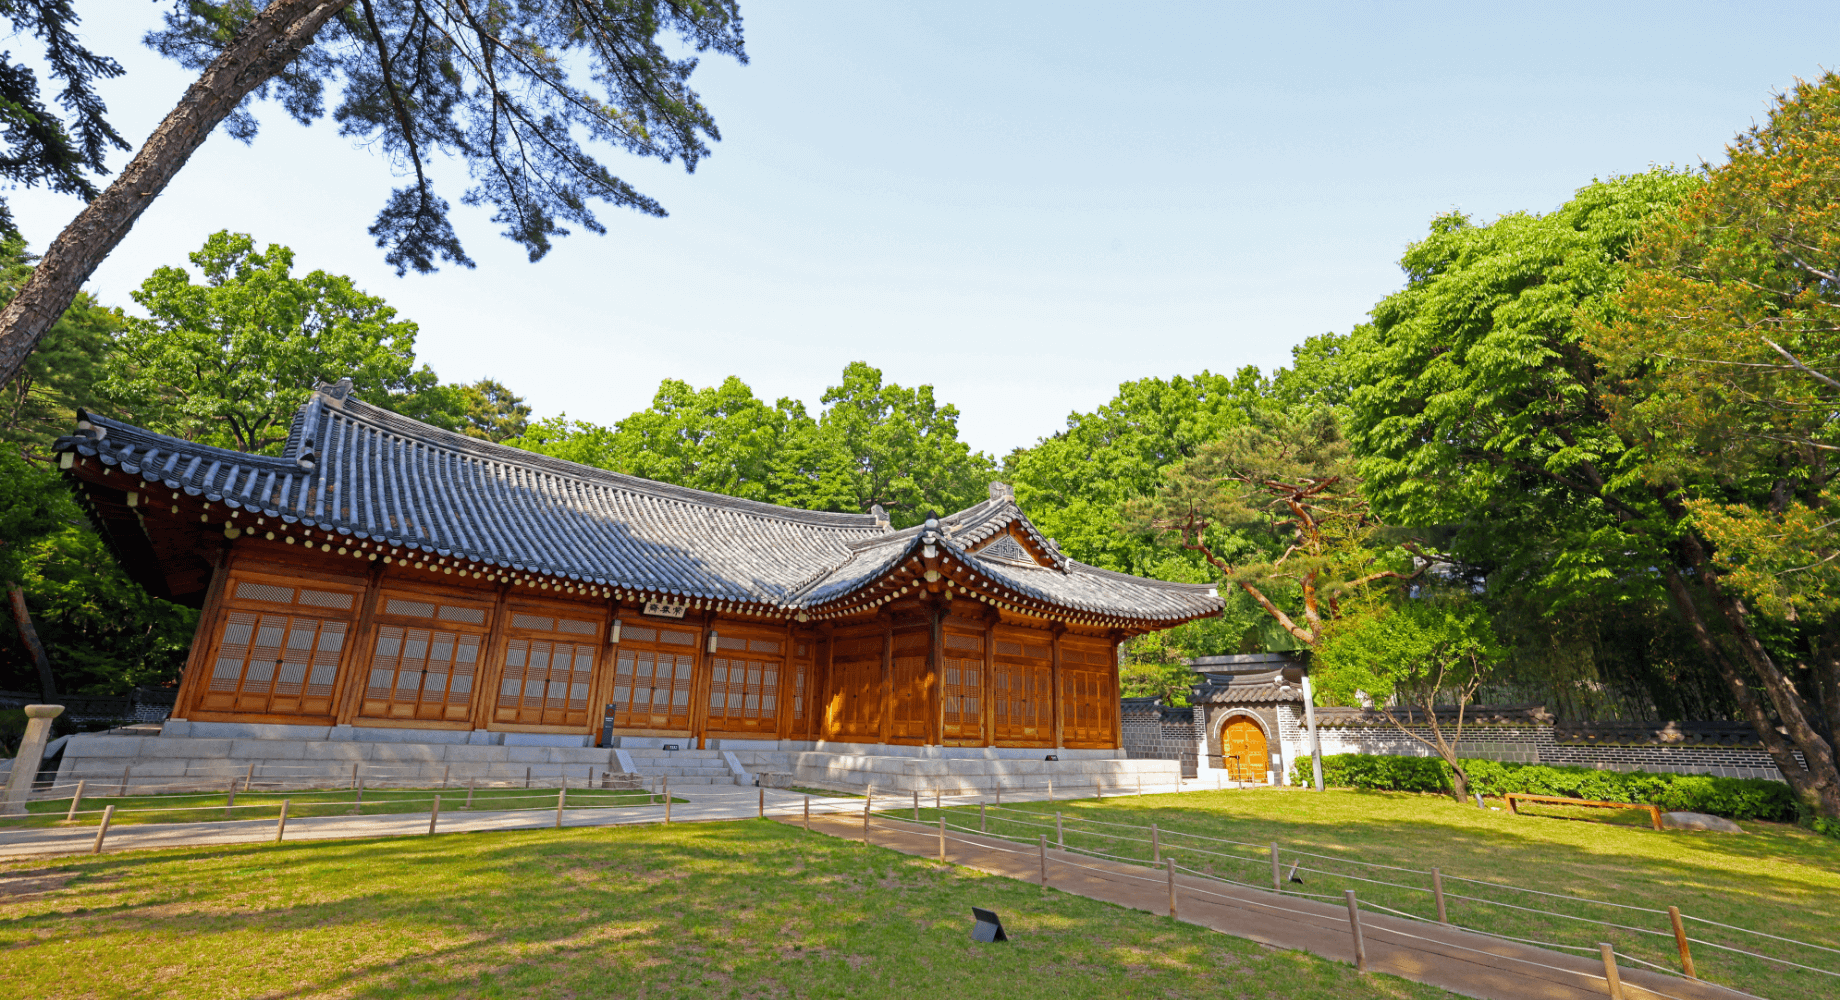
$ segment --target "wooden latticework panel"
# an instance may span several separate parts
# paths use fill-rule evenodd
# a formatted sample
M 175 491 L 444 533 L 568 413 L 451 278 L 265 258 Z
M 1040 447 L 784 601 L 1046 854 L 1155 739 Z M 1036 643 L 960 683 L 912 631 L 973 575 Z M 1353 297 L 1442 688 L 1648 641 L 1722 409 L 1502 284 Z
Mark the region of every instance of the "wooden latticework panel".
M 790 733 L 793 738 L 808 738 L 814 735 L 811 686 L 814 676 L 813 659 L 815 643 L 808 639 L 800 639 L 793 643 L 793 661 L 790 669 L 792 673 L 789 695 L 790 701 Z
M 503 671 L 494 714 L 495 721 L 516 724 L 577 727 L 587 725 L 589 700 L 600 627 L 597 622 L 516 611 L 511 616 L 511 637 L 507 643 Z
M 777 733 L 779 677 L 783 662 L 783 640 L 772 638 L 718 635 L 717 653 L 712 659 L 708 727 L 711 732 Z
M 442 600 L 421 594 L 386 593 L 381 594 L 376 614 L 378 622 L 360 716 L 378 719 L 410 719 L 459 722 L 467 720 L 486 637 L 489 614 L 487 606 Z
M 893 687 L 889 735 L 892 740 L 926 742 L 930 735 L 929 713 L 930 647 L 930 632 L 926 630 L 896 632 L 893 637 Z
M 1048 637 L 1025 633 L 999 633 L 995 640 L 995 670 L 993 679 L 994 739 L 1028 745 L 1052 745 L 1054 737 L 1053 726 L 1052 651 Z
M 638 729 L 688 730 L 691 723 L 691 700 L 696 632 L 639 625 L 628 625 L 622 628 L 616 660 L 613 700 L 615 727 Z
M 943 736 L 947 741 L 977 744 L 983 741 L 983 718 L 984 640 L 982 636 L 946 632 L 944 636 L 944 673 L 942 689 Z
M 341 657 L 358 601 L 358 592 L 326 585 L 288 586 L 272 580 L 232 578 L 225 592 L 226 609 L 209 680 L 197 706 L 202 710 L 271 715 L 329 716 Z
M 1082 647 L 1064 641 L 1061 649 L 1063 741 L 1068 746 L 1109 747 L 1115 743 L 1115 715 L 1119 704 L 1113 683 L 1113 655 L 1106 647 Z

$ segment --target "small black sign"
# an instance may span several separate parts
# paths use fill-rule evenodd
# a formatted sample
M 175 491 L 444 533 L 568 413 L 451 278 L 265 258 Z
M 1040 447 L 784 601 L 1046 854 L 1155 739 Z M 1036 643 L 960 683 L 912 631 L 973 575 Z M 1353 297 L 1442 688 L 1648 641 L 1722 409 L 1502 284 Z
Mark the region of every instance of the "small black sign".
M 1059 760 L 1058 755 L 1050 754 L 1045 756 L 1044 761 L 1055 762 Z
M 677 751 L 681 750 L 681 746 L 677 744 L 666 744 L 661 747 L 666 751 Z
M 1008 941 L 997 913 L 973 906 L 972 911 L 976 922 L 971 932 L 972 940 L 985 943 Z

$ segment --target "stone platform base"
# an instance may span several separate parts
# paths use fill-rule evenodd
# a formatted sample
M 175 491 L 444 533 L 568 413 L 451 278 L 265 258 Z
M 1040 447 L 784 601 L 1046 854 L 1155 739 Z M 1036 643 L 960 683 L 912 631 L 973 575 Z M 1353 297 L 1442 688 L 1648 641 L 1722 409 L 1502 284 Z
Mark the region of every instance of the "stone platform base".
M 1140 787 L 1145 791 L 1171 791 L 1180 789 L 1180 763 L 1172 760 L 1066 759 L 1046 761 L 1038 750 L 1028 758 L 930 758 L 813 752 L 791 753 L 792 773 L 800 784 L 861 793 L 872 787 L 878 792 L 941 792 L 945 794 L 994 794 L 999 789 L 1018 793 L 1065 792 L 1068 797 L 1086 797 L 1102 790 L 1106 794 L 1135 793 Z

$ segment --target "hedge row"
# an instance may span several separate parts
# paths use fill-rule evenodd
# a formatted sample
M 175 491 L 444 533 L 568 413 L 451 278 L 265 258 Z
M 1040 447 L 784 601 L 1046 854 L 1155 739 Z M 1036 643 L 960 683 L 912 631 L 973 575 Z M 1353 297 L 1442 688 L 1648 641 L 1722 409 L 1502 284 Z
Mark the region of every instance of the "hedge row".
M 1786 783 L 1766 780 L 1599 770 L 1592 768 L 1513 763 L 1467 759 L 1462 761 L 1472 791 L 1495 797 L 1511 792 L 1657 805 L 1668 811 L 1694 811 L 1738 819 L 1756 819 L 1793 822 L 1797 817 L 1796 803 Z M 1440 758 L 1355 754 L 1323 757 L 1324 783 L 1329 786 L 1449 794 L 1452 786 L 1450 769 Z M 1293 771 L 1292 782 L 1304 786 L 1312 782 L 1307 758 Z

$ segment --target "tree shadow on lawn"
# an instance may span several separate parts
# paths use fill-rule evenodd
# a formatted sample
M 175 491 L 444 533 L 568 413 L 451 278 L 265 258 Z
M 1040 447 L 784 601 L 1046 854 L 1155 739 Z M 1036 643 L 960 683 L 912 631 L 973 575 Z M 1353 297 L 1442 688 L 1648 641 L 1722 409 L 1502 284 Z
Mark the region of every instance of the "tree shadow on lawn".
M 295 996 L 330 993 L 372 995 L 752 995 L 794 992 L 801 996 L 985 993 L 997 982 L 1006 996 L 1124 996 L 1192 992 L 1226 970 L 1257 972 L 1281 996 L 1443 996 L 1439 991 L 1383 977 L 1356 978 L 1352 970 L 1080 898 L 768 823 L 740 823 L 415 838 L 108 856 L 62 863 L 79 877 L 0 924 L 0 937 L 20 986 L 65 983 L 71 995 Z M 999 908 L 1015 940 L 1007 947 L 976 946 L 967 940 L 970 902 Z

